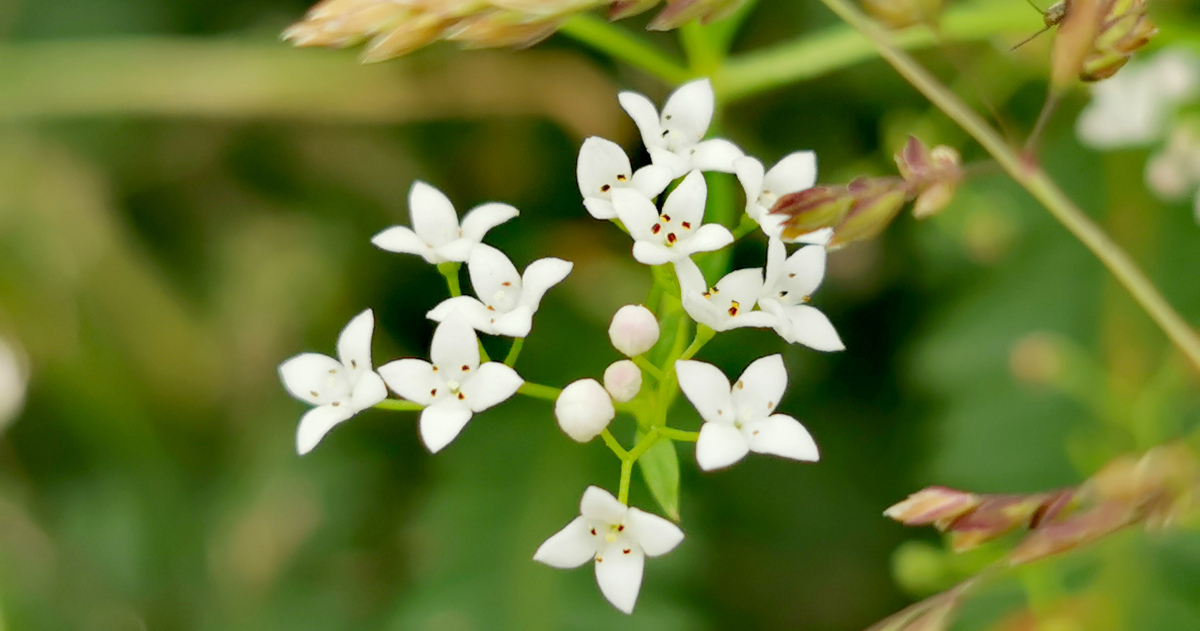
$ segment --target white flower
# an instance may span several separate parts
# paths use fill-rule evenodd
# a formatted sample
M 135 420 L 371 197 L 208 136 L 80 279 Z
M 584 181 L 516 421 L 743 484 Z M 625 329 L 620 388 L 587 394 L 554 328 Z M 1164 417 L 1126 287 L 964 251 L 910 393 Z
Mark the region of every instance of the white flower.
M 632 400 L 640 391 L 643 380 L 641 370 L 632 360 L 620 360 L 612 364 L 606 369 L 603 377 L 604 387 L 614 401 L 624 403 Z
M 692 170 L 734 172 L 733 161 L 745 154 L 736 145 L 724 139 L 703 140 L 711 123 L 714 111 L 714 95 L 711 83 L 708 79 L 701 79 L 683 85 L 670 95 L 660 115 L 653 103 L 642 94 L 629 91 L 619 93 L 619 102 L 636 124 L 654 164 L 668 168 L 676 179 Z
M 1180 49 L 1161 52 L 1148 62 L 1129 64 L 1113 77 L 1092 85 L 1093 101 L 1079 114 L 1076 131 L 1082 143 L 1098 149 L 1111 149 L 1149 144 L 1162 137 L 1169 119 L 1177 108 L 1195 94 L 1200 86 L 1200 62 L 1192 52 Z
M 16 419 L 23 408 L 27 392 L 28 376 L 24 360 L 24 356 L 19 347 L 0 338 L 0 433 Z
M 790 153 L 769 171 L 764 171 L 763 163 L 752 157 L 742 157 L 734 162 L 735 172 L 745 191 L 747 215 L 762 227 L 764 233 L 771 237 L 779 237 L 786 217 L 782 215 L 774 215 L 769 212 L 782 196 L 809 189 L 815 185 L 817 176 L 816 155 L 810 151 Z M 798 237 L 795 241 L 826 244 L 833 231 L 826 229 Z
M 1151 158 L 1147 163 L 1145 176 L 1148 187 L 1163 201 L 1177 202 L 1192 194 L 1196 222 L 1200 224 L 1200 133 L 1186 126 L 1181 126 L 1174 131 L 1165 149 Z
M 790 343 L 799 343 L 819 351 L 842 351 L 845 347 L 829 319 L 820 311 L 807 304 L 822 281 L 825 273 L 827 254 L 823 246 L 814 245 L 801 248 L 788 258 L 784 244 L 778 238 L 769 241 L 766 277 L 763 291 L 758 300 L 759 308 L 776 316 L 775 329 L 783 339 Z
M 339 335 L 337 346 L 338 359 L 315 353 L 304 353 L 287 360 L 278 367 L 285 388 L 297 399 L 316 406 L 302 417 L 297 432 L 297 451 L 302 455 L 312 450 L 333 427 L 349 419 L 357 413 L 382 401 L 387 397 L 387 390 L 379 375 L 372 371 L 371 356 L 371 342 L 374 324 L 373 313 L 369 308 L 351 320 Z
M 685 259 L 696 253 L 717 250 L 733 242 L 734 238 L 731 232 L 723 226 L 716 224 L 702 225 L 707 199 L 707 186 L 701 173 L 693 170 L 668 197 L 660 214 L 654 203 L 638 192 L 628 189 L 618 189 L 613 192 L 613 205 L 618 216 L 635 240 L 633 255 L 636 260 L 646 265 L 658 265 Z
M 425 406 L 419 420 L 420 434 L 427 448 L 433 453 L 440 451 L 460 433 L 472 416 L 510 398 L 524 382 L 512 368 L 501 363 L 491 362 L 480 365 L 479 342 L 474 330 L 461 318 L 449 318 L 437 326 L 431 344 L 431 363 L 416 359 L 401 359 L 382 366 L 379 371 L 388 386 L 403 398 Z
M 442 302 L 426 315 L 431 319 L 441 323 L 457 311 L 474 330 L 489 334 L 518 338 L 526 337 L 530 332 L 533 316 L 537 311 L 541 300 L 547 290 L 564 279 L 572 271 L 573 263 L 555 258 L 548 258 L 535 261 L 528 266 L 522 277 L 510 260 L 500 251 L 485 244 L 475 246 L 467 263 L 471 283 L 478 298 L 467 296 L 452 297 Z
M 589 442 L 605 430 L 616 414 L 610 395 L 601 384 L 593 379 L 584 379 L 572 383 L 562 390 L 555 404 L 555 415 L 561 429 L 574 440 L 581 443 Z
M 787 376 L 782 357 L 776 353 L 751 363 L 731 389 L 728 379 L 717 367 L 702 362 L 685 360 L 676 362 L 676 371 L 681 389 L 697 410 L 704 421 L 696 447 L 698 465 L 705 471 L 726 467 L 738 462 L 749 452 L 775 455 L 801 461 L 818 461 L 818 449 L 809 432 L 794 418 L 781 414 L 773 414 L 786 388 Z
M 633 611 L 641 587 L 645 557 L 656 557 L 671 551 L 683 540 L 684 534 L 677 526 L 663 518 L 623 504 L 606 491 L 592 485 L 585 491 L 580 504 L 581 515 L 542 544 L 534 555 L 534 560 L 561 569 L 576 568 L 594 558 L 597 582 L 604 596 L 618 609 L 627 614 Z
M 645 307 L 640 305 L 627 305 L 620 308 L 614 315 L 608 331 L 613 346 L 628 357 L 634 357 L 642 354 L 652 349 L 658 341 L 660 334 L 660 329 L 657 321 L 653 313 Z
M 474 247 L 479 244 L 490 229 L 517 216 L 520 212 L 509 204 L 489 203 L 478 206 L 465 215 L 460 226 L 457 214 L 450 200 L 439 190 L 418 180 L 412 186 L 409 196 L 409 207 L 413 228 L 398 226 L 391 227 L 374 236 L 372 241 L 377 247 L 391 252 L 416 254 L 433 264 L 467 261 Z
M 682 305 L 687 313 L 698 323 L 706 325 L 716 331 L 724 331 L 744 327 L 772 328 L 776 326 L 776 317 L 770 313 L 754 310 L 757 299 L 763 293 L 763 277 L 761 268 L 743 269 L 729 273 L 709 289 L 699 267 L 689 259 L 676 264 L 676 270 L 680 285 Z
M 637 191 L 648 199 L 653 199 L 660 195 L 674 178 L 672 172 L 665 167 L 651 164 L 633 171 L 628 157 L 619 145 L 603 138 L 591 137 L 584 141 L 579 154 L 577 166 L 577 178 L 580 191 L 584 198 L 584 205 L 592 216 L 598 219 L 607 220 L 615 218 L 616 214 L 611 202 L 613 189 L 626 188 Z

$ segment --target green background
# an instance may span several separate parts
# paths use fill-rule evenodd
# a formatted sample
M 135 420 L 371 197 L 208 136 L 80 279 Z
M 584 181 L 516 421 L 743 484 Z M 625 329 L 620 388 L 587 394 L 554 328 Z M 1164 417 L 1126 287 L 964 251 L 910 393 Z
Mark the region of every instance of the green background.
M 376 309 L 375 362 L 426 354 L 432 326 L 422 315 L 446 295 L 441 277 L 421 260 L 378 251 L 368 239 L 388 225 L 408 223 L 406 194 L 415 178 L 445 189 L 461 211 L 493 199 L 517 205 L 523 215 L 488 234 L 519 266 L 548 255 L 575 261 L 575 271 L 545 299 L 518 368 L 527 380 L 556 386 L 599 374 L 617 357 L 604 332 L 615 308 L 644 299 L 650 273 L 630 259 L 628 237 L 585 214 L 574 182 L 575 156 L 583 137 L 601 134 L 637 151 L 637 133 L 615 103 L 617 89 L 640 89 L 660 101 L 667 88 L 558 36 L 531 50 L 462 52 L 441 44 L 401 60 L 362 69 L 351 52 L 289 49 L 276 35 L 308 7 L 301 0 L 10 0 L 0 5 L 0 334 L 23 345 L 33 372 L 26 410 L 0 438 L 0 629 L 430 629 L 859 629 L 977 569 L 1006 544 L 951 561 L 932 531 L 907 529 L 882 517 L 882 510 L 925 484 L 988 492 L 1025 492 L 1078 483 L 1113 456 L 1193 433 L 1200 424 L 1197 378 L 1092 256 L 1010 181 L 987 173 L 971 181 L 946 213 L 921 223 L 903 215 L 882 238 L 836 252 L 814 304 L 831 316 L 849 350 L 832 356 L 782 344 L 771 332 L 744 330 L 718 336 L 699 356 L 735 375 L 760 355 L 783 351 L 792 381 L 782 409 L 804 421 L 822 449 L 815 466 L 755 456 L 725 472 L 700 474 L 689 445 L 681 444 L 683 545 L 650 563 L 635 616 L 625 617 L 602 600 L 589 569 L 561 572 L 530 561 L 538 544 L 572 518 L 588 483 L 616 490 L 619 465 L 602 444 L 577 445 L 558 431 L 548 403 L 519 398 L 477 417 L 448 449 L 432 458 L 420 445 L 412 414 L 369 411 L 333 431 L 311 455 L 296 457 L 293 431 L 306 406 L 287 397 L 274 371 L 281 360 L 303 351 L 332 353 L 337 332 L 360 309 Z M 1035 629 L 1019 613 L 1030 601 L 1043 619 L 1066 611 L 1080 629 L 1190 630 L 1200 628 L 1200 534 L 1186 530 L 1165 534 L 1126 534 L 1081 553 L 1007 574 L 970 601 L 961 629 Z M 824 184 L 893 171 L 890 157 L 908 133 L 961 147 L 969 163 L 985 157 L 884 64 L 871 60 L 731 104 L 723 115 L 723 133 L 769 164 L 795 149 L 817 150 Z M 1043 161 L 1068 192 L 1134 255 L 1188 321 L 1200 322 L 1200 232 L 1187 203 L 1161 204 L 1141 184 L 1148 149 L 1099 154 L 1078 145 L 1071 124 L 1087 93 L 1073 92 L 1047 135 Z M 970 101 L 988 106 L 1013 139 L 1026 134 L 1044 98 L 1049 38 L 1010 55 L 1004 49 L 1041 25 L 1039 16 L 1019 0 L 1007 12 L 1029 24 L 974 43 L 948 43 L 920 55 Z M 764 0 L 750 16 L 733 49 L 751 51 L 836 25 L 818 1 Z M 1056 383 L 1030 383 L 1014 374 L 1013 350 L 1033 335 L 1063 368 Z M 1200 17 L 1187 3 L 1162 1 L 1154 12 L 1173 40 L 1197 45 Z M 761 266 L 764 243 L 748 238 L 734 252 L 740 266 Z M 635 472 L 632 503 L 652 510 L 654 503 Z M 680 403 L 675 426 L 698 428 L 695 413 Z M 646 36 L 666 48 L 678 46 L 668 34 Z

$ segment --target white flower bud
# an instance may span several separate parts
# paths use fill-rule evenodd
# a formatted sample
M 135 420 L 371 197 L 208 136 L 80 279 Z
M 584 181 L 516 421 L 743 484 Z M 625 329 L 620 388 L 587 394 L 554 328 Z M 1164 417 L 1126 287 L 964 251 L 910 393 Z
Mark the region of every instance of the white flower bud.
M 641 305 L 627 305 L 618 310 L 614 316 L 609 329 L 610 338 L 615 348 L 627 356 L 633 357 L 651 350 L 657 342 L 660 334 L 659 326 L 653 313 Z
M 622 360 L 609 365 L 604 374 L 604 387 L 614 401 L 622 403 L 632 400 L 639 393 L 642 383 L 642 376 L 640 368 L 631 360 Z
M 587 379 L 570 383 L 562 392 L 555 403 L 555 415 L 562 430 L 570 437 L 578 442 L 585 443 L 599 435 L 615 417 L 615 411 L 612 400 L 602 385 L 594 379 Z

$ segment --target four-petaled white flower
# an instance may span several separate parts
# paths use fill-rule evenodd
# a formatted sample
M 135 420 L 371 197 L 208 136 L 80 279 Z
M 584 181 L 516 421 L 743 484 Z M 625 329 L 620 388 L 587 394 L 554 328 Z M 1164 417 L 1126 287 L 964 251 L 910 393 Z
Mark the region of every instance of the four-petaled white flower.
M 371 344 L 374 322 L 373 313 L 369 308 L 351 320 L 339 335 L 337 346 L 338 359 L 315 353 L 304 353 L 288 359 L 278 367 L 283 385 L 297 399 L 316 406 L 301 418 L 296 439 L 298 453 L 302 455 L 312 450 L 333 427 L 349 419 L 357 413 L 382 401 L 387 397 L 387 390 L 379 375 L 372 371 L 371 356 Z
M 478 245 L 490 229 L 517 216 L 520 212 L 511 205 L 499 203 L 487 203 L 476 207 L 465 215 L 460 226 L 457 214 L 450 200 L 439 190 L 418 180 L 412 186 L 409 196 L 409 207 L 413 228 L 393 226 L 377 234 L 371 241 L 378 247 L 391 252 L 416 254 L 433 264 L 467 261 L 474 247 Z
M 618 189 L 613 192 L 613 205 L 618 216 L 634 239 L 633 255 L 636 260 L 646 265 L 657 265 L 688 259 L 692 254 L 717 250 L 733 242 L 734 237 L 728 229 L 718 224 L 702 225 L 707 199 L 707 186 L 701 173 L 693 170 L 668 197 L 660 214 L 653 202 L 638 192 L 628 189 Z
M 717 367 L 701 362 L 683 359 L 675 364 L 680 388 L 697 410 L 704 421 L 696 447 L 697 462 L 703 470 L 713 470 L 729 466 L 739 461 L 749 452 L 774 455 L 801 461 L 818 461 L 818 448 L 808 431 L 795 419 L 787 415 L 774 413 L 786 389 L 787 376 L 781 355 L 776 354 L 759 359 L 749 365 L 732 388 L 727 378 Z
M 671 551 L 682 541 L 684 534 L 677 526 L 665 519 L 625 505 L 605 490 L 592 486 L 585 491 L 580 504 L 581 515 L 542 544 L 535 554 L 534 559 L 550 566 L 564 569 L 575 568 L 594 558 L 597 582 L 604 596 L 618 609 L 627 614 L 632 612 L 639 593 L 643 575 L 645 557 L 655 557 Z
M 759 308 L 776 317 L 775 329 L 783 339 L 790 343 L 799 343 L 819 351 L 831 352 L 844 350 L 845 346 L 827 316 L 807 303 L 822 281 L 825 273 L 827 253 L 823 246 L 815 245 L 800 248 L 791 257 L 787 257 L 786 248 L 780 239 L 771 239 L 769 243 L 766 276 L 763 292 L 758 299 Z
M 754 310 L 756 302 L 763 290 L 763 274 L 761 268 L 742 269 L 729 273 L 714 286 L 708 287 L 700 269 L 693 261 L 685 260 L 677 263 L 675 267 L 680 285 L 682 306 L 692 319 L 719 332 L 744 327 L 772 328 L 776 326 L 776 317 L 770 313 Z
M 419 419 L 420 434 L 429 451 L 436 453 L 447 445 L 460 433 L 472 416 L 510 398 L 524 382 L 512 368 L 497 362 L 480 363 L 479 342 L 474 330 L 463 319 L 452 317 L 439 324 L 434 333 L 431 345 L 431 363 L 416 359 L 401 359 L 380 367 L 379 372 L 388 387 L 405 399 L 426 406 Z
M 741 149 L 728 140 L 720 139 L 703 140 L 711 123 L 714 111 L 714 92 L 709 79 L 701 79 L 683 85 L 669 96 L 660 115 L 653 102 L 640 93 L 628 91 L 619 94 L 619 102 L 636 124 L 654 164 L 668 168 L 676 179 L 692 170 L 734 172 L 733 162 L 744 155 Z
M 746 203 L 745 211 L 750 218 L 760 225 L 765 233 L 772 237 L 778 237 L 782 230 L 783 216 L 768 214 L 782 196 L 812 188 L 817 179 L 817 167 L 815 154 L 811 150 L 789 154 L 767 172 L 760 160 L 747 156 L 734 161 L 735 172 L 745 191 Z
M 488 334 L 519 338 L 526 337 L 530 332 L 533 316 L 537 311 L 541 300 L 547 290 L 564 279 L 572 271 L 573 263 L 555 258 L 541 259 L 530 264 L 521 276 L 508 258 L 500 251 L 485 244 L 479 244 L 473 250 L 467 263 L 470 279 L 478 298 L 467 296 L 452 297 L 442 302 L 427 314 L 430 319 L 441 322 L 457 312 L 475 330 Z
M 626 188 L 637 191 L 648 199 L 653 199 L 660 195 L 674 178 L 673 173 L 665 167 L 651 164 L 643 167 L 634 172 L 628 157 L 622 148 L 614 142 L 598 137 L 590 137 L 584 141 L 579 154 L 577 166 L 577 178 L 580 191 L 584 198 L 584 206 L 595 219 L 610 220 L 617 216 L 612 204 L 612 193 L 615 189 Z

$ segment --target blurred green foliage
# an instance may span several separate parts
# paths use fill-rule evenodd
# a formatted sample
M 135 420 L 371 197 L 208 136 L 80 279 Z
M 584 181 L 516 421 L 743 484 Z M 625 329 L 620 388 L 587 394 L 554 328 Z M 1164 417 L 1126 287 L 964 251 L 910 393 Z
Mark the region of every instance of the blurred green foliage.
M 557 38 L 529 52 L 464 52 L 440 46 L 386 65 L 361 69 L 351 53 L 288 50 L 273 37 L 307 8 L 302 0 L 13 0 L 0 7 L 0 334 L 23 345 L 32 366 L 30 398 L 23 416 L 0 438 L 0 629 L 831 629 L 860 629 L 985 561 L 905 545 L 894 583 L 889 560 L 904 540 L 931 538 L 884 520 L 881 510 L 922 485 L 942 484 L 990 492 L 1030 491 L 1076 483 L 1113 456 L 1197 431 L 1200 421 L 1197 379 L 1093 258 L 1013 184 L 996 175 L 973 179 L 950 210 L 922 224 L 903 218 L 881 239 L 836 253 L 820 300 L 850 348 L 839 356 L 787 348 L 791 386 L 783 409 L 803 420 L 821 445 L 823 461 L 810 467 L 758 457 L 725 472 L 700 476 L 688 446 L 681 447 L 685 544 L 649 566 L 637 613 L 625 618 L 602 601 L 589 570 L 559 572 L 530 561 L 537 544 L 569 520 L 587 483 L 615 488 L 618 466 L 602 445 L 579 446 L 563 438 L 544 402 L 519 400 L 483 415 L 446 452 L 430 458 L 417 439 L 413 415 L 370 411 L 334 431 L 314 453 L 301 459 L 293 451 L 294 424 L 304 409 L 277 384 L 276 364 L 303 349 L 329 353 L 346 318 L 370 305 L 379 317 L 375 361 L 425 354 L 432 328 L 422 315 L 444 296 L 440 276 L 422 262 L 377 251 L 368 240 L 378 229 L 407 220 L 405 195 L 413 179 L 430 180 L 463 208 L 491 199 L 514 203 L 523 215 L 488 236 L 519 264 L 551 254 L 577 262 L 574 274 L 547 297 L 519 367 L 528 380 L 555 385 L 600 373 L 616 356 L 603 331 L 616 307 L 643 299 L 650 276 L 628 258 L 626 237 L 584 215 L 574 183 L 574 153 L 585 134 L 637 143 L 613 96 L 620 86 L 666 93 L 650 80 Z M 961 629 L 1025 629 L 1016 613 L 1028 606 L 1043 620 L 1083 610 L 1108 625 L 1054 628 L 1182 631 L 1200 628 L 1200 534 L 1183 531 L 1164 536 L 1130 535 L 1005 578 L 969 604 Z M 737 103 L 724 113 L 727 135 L 769 162 L 799 147 L 817 150 L 825 183 L 890 170 L 890 156 L 907 133 L 963 146 L 969 161 L 983 156 L 882 63 L 870 62 Z M 1069 192 L 1135 255 L 1189 322 L 1200 322 L 1200 232 L 1187 208 L 1154 202 L 1140 181 L 1146 151 L 1096 155 L 1077 146 L 1070 124 L 1084 97 L 1077 93 L 1050 129 L 1045 162 Z M 922 55 L 969 100 L 995 108 L 1006 129 L 1027 129 L 1043 98 L 1047 41 L 1004 54 L 1016 32 L 987 43 L 944 46 Z M 762 1 L 734 47 L 754 50 L 833 24 L 816 2 Z M 1039 331 L 1050 333 L 1083 387 L 1025 380 L 1013 349 Z M 719 336 L 701 355 L 732 373 L 780 344 L 770 332 L 740 331 Z M 1194 7 L 1165 1 L 1155 7 L 1176 34 L 1200 32 Z M 734 253 L 739 263 L 759 265 L 763 244 L 751 240 Z M 633 504 L 655 506 L 635 474 Z M 1022 1 L 1011 0 L 1035 31 L 1040 20 Z M 681 427 L 698 427 L 694 412 L 680 404 Z

